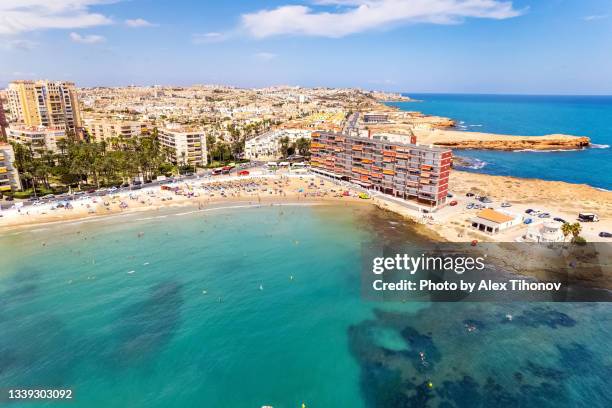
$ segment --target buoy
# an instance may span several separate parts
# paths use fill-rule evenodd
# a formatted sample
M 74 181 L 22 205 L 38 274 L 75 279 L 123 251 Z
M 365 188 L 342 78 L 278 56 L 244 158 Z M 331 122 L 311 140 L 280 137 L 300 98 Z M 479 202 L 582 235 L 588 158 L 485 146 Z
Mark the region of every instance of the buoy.
M 428 381 L 427 384 L 428 388 L 431 388 L 429 389 L 433 388 L 433 383 L 430 381 Z
M 204 294 L 207 294 L 207 290 L 202 290 L 203 295 Z
M 259 288 L 260 291 L 264 290 L 263 289 L 263 285 L 260 285 Z

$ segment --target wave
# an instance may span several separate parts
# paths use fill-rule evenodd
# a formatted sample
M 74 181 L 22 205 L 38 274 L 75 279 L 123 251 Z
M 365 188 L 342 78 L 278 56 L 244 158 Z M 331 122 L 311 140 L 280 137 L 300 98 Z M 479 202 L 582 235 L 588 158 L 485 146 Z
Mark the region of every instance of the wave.
M 591 143 L 590 148 L 599 149 L 605 149 L 610 148 L 610 145 L 604 144 L 592 144 Z
M 456 166 L 462 168 L 466 169 L 479 170 L 483 168 L 489 164 L 488 162 L 475 158 L 468 158 L 462 157 L 462 162 Z
M 584 146 L 583 148 L 569 149 L 551 149 L 547 150 L 541 149 L 528 149 L 512 150 L 512 152 L 527 152 L 546 153 L 567 152 L 572 152 L 585 150 L 586 149 Z

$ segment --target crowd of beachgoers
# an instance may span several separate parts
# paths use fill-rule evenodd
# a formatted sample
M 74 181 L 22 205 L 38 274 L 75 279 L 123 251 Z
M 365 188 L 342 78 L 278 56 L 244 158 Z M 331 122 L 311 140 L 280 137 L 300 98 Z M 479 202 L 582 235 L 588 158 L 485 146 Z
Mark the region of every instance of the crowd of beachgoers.
M 242 201 L 252 205 L 279 201 L 324 200 L 362 201 L 363 193 L 348 183 L 338 183 L 310 173 L 271 172 L 262 169 L 253 171 L 247 176 L 230 175 L 210 176 L 168 181 L 163 184 L 147 185 L 137 190 L 107 190 L 100 194 L 74 194 L 71 200 L 59 199 L 41 200 L 26 206 L 15 205 L 11 208 L 0 212 L 0 227 L 17 228 L 23 226 L 100 216 L 122 212 L 154 210 L 172 206 L 191 205 L 200 208 L 220 202 Z M 507 210 L 522 213 L 528 208 L 535 209 L 572 221 L 578 212 L 587 211 L 599 213 L 600 222 L 583 225 L 583 235 L 590 241 L 602 241 L 598 235 L 602 231 L 612 230 L 612 193 L 597 190 L 587 186 L 537 180 L 528 180 L 455 171 L 451 180 L 452 199 L 459 205 L 442 207 L 438 212 L 424 214 L 384 195 L 370 192 L 367 201 L 423 224 L 437 239 L 451 241 L 469 241 L 475 239 L 489 241 L 514 241 L 522 232 L 515 228 L 495 236 L 487 236 L 471 230 L 465 222 L 477 214 L 478 206 L 470 206 L 472 200 L 465 194 L 471 192 L 492 198 L 491 207 L 501 203 L 513 206 Z
M 341 197 L 346 200 L 356 197 L 357 193 L 340 187 L 328 181 L 320 179 L 312 175 L 287 175 L 269 174 L 263 172 L 245 177 L 235 176 L 210 176 L 178 181 L 131 191 L 110 191 L 103 195 L 76 195 L 70 198 L 41 200 L 27 206 L 15 205 L 11 208 L 0 212 L 0 226 L 14 227 L 100 216 L 120 212 L 153 210 L 171 206 L 188 205 L 201 207 L 218 202 L 235 201 L 247 201 L 252 204 L 283 200 L 291 201 L 332 199 Z

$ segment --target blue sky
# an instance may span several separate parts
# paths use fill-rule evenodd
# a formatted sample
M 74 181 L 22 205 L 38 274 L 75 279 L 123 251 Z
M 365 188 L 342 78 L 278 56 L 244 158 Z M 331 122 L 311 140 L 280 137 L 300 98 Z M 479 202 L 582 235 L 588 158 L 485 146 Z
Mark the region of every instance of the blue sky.
M 214 83 L 241 86 L 287 85 L 349 87 L 411 92 L 517 93 L 544 94 L 612 94 L 612 0 L 324 0 L 235 1 L 157 0 L 0 0 L 0 87 L 15 79 L 42 78 L 74 80 L 80 86 Z

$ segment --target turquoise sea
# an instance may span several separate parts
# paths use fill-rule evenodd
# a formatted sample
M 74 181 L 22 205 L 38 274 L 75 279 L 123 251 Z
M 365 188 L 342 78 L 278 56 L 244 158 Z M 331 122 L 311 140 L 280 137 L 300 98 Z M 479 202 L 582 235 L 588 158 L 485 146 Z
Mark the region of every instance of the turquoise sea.
M 420 102 L 409 102 L 389 103 L 403 110 L 415 110 L 430 114 L 449 117 L 457 121 L 459 130 L 531 136 L 559 133 L 590 137 L 593 144 L 592 148 L 578 151 L 550 152 L 502 152 L 471 150 L 457 151 L 458 155 L 471 159 L 472 163 L 470 170 L 482 173 L 583 183 L 612 191 L 612 100 L 612 96 L 553 96 L 507 95 L 441 94 L 405 94 Z
M 319 205 L 221 209 L 202 211 L 184 208 L 120 216 L 18 231 L 4 231 L 0 236 L 0 388 L 71 388 L 76 399 L 71 403 L 9 403 L 5 406 L 140 407 L 288 407 L 411 407 L 612 407 L 610 338 L 612 334 L 612 315 L 608 304 L 492 303 L 387 303 L 363 301 L 360 292 L 360 253 L 362 243 L 419 244 L 425 239 L 396 216 L 368 206 Z M 475 325 L 478 330 L 466 331 L 466 324 Z M 418 354 L 425 354 L 425 365 Z

